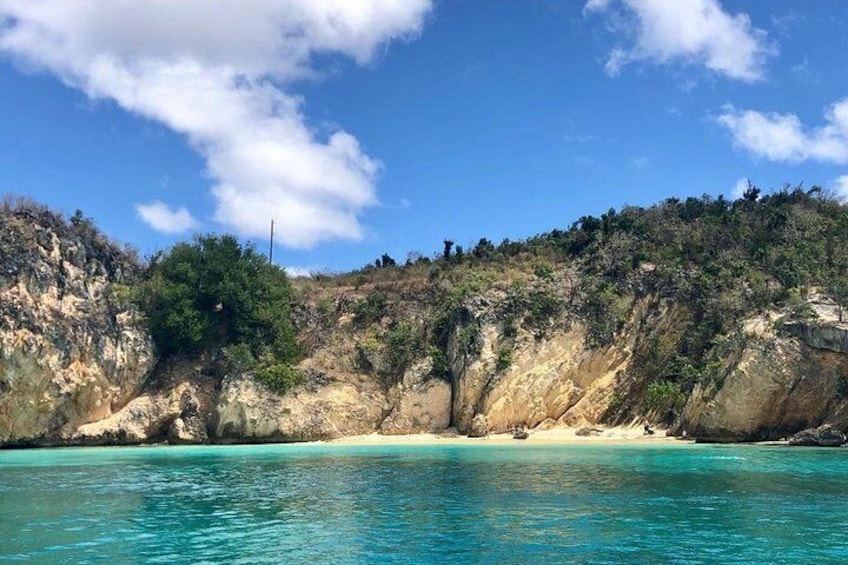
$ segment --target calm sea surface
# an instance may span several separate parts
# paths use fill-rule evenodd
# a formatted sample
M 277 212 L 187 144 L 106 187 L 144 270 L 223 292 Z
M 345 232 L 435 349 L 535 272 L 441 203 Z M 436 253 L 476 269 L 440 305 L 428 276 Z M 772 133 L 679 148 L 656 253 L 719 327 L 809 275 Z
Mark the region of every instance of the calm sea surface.
M 848 563 L 848 449 L 794 449 L 745 446 L 487 446 L 350 446 L 302 445 L 124 448 L 0 451 L 0 562 L 55 563 L 329 563 L 518 563 Z

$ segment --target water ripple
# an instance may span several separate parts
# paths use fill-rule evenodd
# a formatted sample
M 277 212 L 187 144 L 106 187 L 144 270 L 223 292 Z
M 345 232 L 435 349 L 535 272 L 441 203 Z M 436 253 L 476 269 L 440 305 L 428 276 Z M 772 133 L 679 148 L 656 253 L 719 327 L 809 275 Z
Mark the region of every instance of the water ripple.
M 223 447 L 20 451 L 0 454 L 0 562 L 89 563 L 375 563 L 673 563 L 677 564 L 847 562 L 848 548 L 843 541 L 847 520 L 848 452 L 717 446 L 436 447 L 235 446 Z

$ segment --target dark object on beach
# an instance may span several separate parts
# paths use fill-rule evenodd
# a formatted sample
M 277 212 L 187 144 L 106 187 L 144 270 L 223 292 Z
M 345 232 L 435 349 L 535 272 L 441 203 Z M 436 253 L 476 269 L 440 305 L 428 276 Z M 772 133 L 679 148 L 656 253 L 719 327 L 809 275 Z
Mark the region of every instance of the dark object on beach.
M 529 432 L 522 426 L 518 426 L 513 429 L 512 434 L 514 439 L 521 440 L 526 440 L 529 436 Z
M 600 435 L 603 431 L 602 429 L 589 426 L 585 426 L 578 429 L 574 435 L 583 437 L 588 436 L 596 436 Z
M 651 429 L 650 425 L 646 423 L 644 426 L 644 435 L 654 435 L 655 431 Z
M 824 425 L 817 428 L 809 428 L 795 434 L 789 440 L 789 446 L 809 446 L 832 447 L 838 447 L 844 444 L 846 440 L 845 434 L 829 425 Z

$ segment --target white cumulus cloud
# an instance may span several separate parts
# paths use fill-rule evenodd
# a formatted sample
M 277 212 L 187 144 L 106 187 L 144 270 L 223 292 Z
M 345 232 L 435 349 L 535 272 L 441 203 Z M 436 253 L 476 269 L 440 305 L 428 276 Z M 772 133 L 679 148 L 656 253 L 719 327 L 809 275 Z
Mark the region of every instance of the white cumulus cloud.
M 270 219 L 278 220 L 279 240 L 290 246 L 307 247 L 335 238 L 358 239 L 362 234 L 359 216 L 365 208 L 376 203 L 375 182 L 381 163 L 366 154 L 353 134 L 339 130 L 322 135 L 309 126 L 303 112 L 303 100 L 293 93 L 293 82 L 315 75 L 315 55 L 343 55 L 360 64 L 368 63 L 389 42 L 419 34 L 432 0 L 142 0 L 0 0 L 0 50 L 30 67 L 45 70 L 94 99 L 111 99 L 124 109 L 157 121 L 185 136 L 206 161 L 216 203 L 215 219 L 245 237 L 264 237 Z
M 791 114 L 765 113 L 749 110 L 739 110 L 728 106 L 717 118 L 718 122 L 727 128 L 733 137 L 735 145 L 749 151 L 755 155 L 774 161 L 797 162 L 812 160 L 842 164 L 848 162 L 848 98 L 844 98 L 828 107 L 825 112 L 825 125 L 806 129 L 797 115 Z
M 141 218 L 145 222 L 157 231 L 168 234 L 180 234 L 199 227 L 198 223 L 188 210 L 184 207 L 173 210 L 164 203 L 158 200 L 147 204 L 137 204 L 135 208 L 137 213 Z
M 832 189 L 839 200 L 844 203 L 848 201 L 848 175 L 843 175 L 835 179 L 832 183 Z
M 765 31 L 753 27 L 747 14 L 728 14 L 717 0 L 589 0 L 583 9 L 586 14 L 603 13 L 611 23 L 610 28 L 624 37 L 626 44 L 612 49 L 605 65 L 606 71 L 613 76 L 617 75 L 625 65 L 637 61 L 648 61 L 662 64 L 677 62 L 702 65 L 713 71 L 733 79 L 751 82 L 764 78 L 764 65 L 767 57 L 776 53 L 776 47 L 767 37 Z

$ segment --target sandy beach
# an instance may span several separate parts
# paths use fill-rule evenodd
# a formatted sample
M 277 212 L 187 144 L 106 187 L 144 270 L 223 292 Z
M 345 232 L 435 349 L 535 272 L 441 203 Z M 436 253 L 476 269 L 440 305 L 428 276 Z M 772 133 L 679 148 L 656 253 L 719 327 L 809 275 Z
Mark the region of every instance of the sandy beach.
M 599 433 L 586 436 L 577 436 L 578 427 L 560 427 L 546 430 L 530 431 L 528 439 L 522 440 L 514 439 L 511 434 L 492 434 L 483 438 L 470 438 L 450 430 L 438 433 L 426 433 L 402 435 L 384 435 L 376 433 L 356 436 L 348 436 L 325 442 L 315 442 L 337 445 L 461 445 L 483 444 L 490 445 L 518 445 L 530 444 L 543 445 L 559 444 L 568 445 L 591 444 L 685 444 L 695 442 L 667 435 L 664 429 L 655 429 L 654 435 L 645 435 L 642 427 L 598 427 Z

